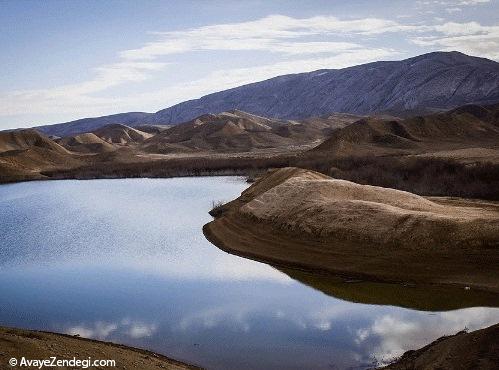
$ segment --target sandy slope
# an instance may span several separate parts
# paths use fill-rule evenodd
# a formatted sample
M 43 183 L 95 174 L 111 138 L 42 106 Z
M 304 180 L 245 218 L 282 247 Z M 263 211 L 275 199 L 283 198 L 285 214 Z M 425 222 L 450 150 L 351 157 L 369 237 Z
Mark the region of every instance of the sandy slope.
M 30 129 L 7 132 L 0 132 L 0 182 L 7 182 L 40 179 L 45 177 L 39 172 L 47 169 L 62 168 L 69 168 L 81 165 L 81 161 L 70 153 L 67 149 L 35 130 Z
M 152 352 L 111 343 L 92 340 L 66 335 L 52 333 L 0 327 L 0 368 L 11 369 L 7 364 L 10 358 L 16 358 L 19 362 L 22 356 L 28 359 L 49 359 L 52 355 L 60 359 L 71 359 L 75 357 L 84 361 L 90 357 L 94 360 L 99 359 L 111 359 L 116 361 L 116 367 L 101 367 L 111 369 L 169 369 L 173 370 L 188 369 L 197 369 L 197 367 L 182 363 Z
M 361 185 L 342 180 L 336 180 L 315 172 L 294 168 L 285 168 L 271 172 L 242 193 L 241 197 L 218 210 L 217 219 L 205 226 L 205 235 L 221 249 L 280 265 L 390 281 L 413 281 L 469 285 L 499 292 L 499 204 L 475 201 L 430 199 L 397 190 Z
M 499 360 L 499 323 L 490 327 L 468 333 L 462 332 L 455 335 L 440 338 L 428 345 L 416 351 L 409 351 L 404 354 L 400 360 L 384 369 L 397 370 L 430 369 L 473 369 L 490 370 L 498 368 Z
M 313 143 L 317 144 L 329 136 L 330 132 L 336 128 L 343 127 L 355 121 L 359 117 L 351 115 L 338 114 L 320 118 L 311 118 L 303 122 L 272 119 L 251 114 L 237 110 L 215 114 L 205 114 L 185 123 L 180 124 L 161 132 L 144 142 L 142 149 L 150 153 L 201 152 L 245 152 L 273 148 L 281 148 Z
M 422 249 L 431 246 L 444 245 L 448 248 L 472 245 L 484 246 L 499 245 L 499 208 L 490 210 L 472 207 L 460 207 L 439 204 L 418 195 L 393 189 L 358 184 L 344 180 L 320 178 L 313 173 L 304 172 L 268 190 L 240 208 L 241 213 L 258 221 L 268 223 L 283 230 L 291 230 L 325 238 L 335 238 L 350 241 L 381 245 L 409 245 L 415 249 Z
M 99 137 L 93 133 L 84 133 L 74 136 L 66 137 L 59 140 L 59 144 L 63 145 L 67 149 L 71 151 L 85 153 L 100 153 L 112 151 L 116 149 L 111 143 L 107 142 Z
M 4 152 L 18 150 L 23 150 L 35 147 L 48 149 L 61 154 L 66 154 L 68 151 L 45 135 L 33 129 L 25 129 L 27 130 L 7 131 L 0 132 L 0 152 Z
M 117 124 L 111 124 L 102 127 L 92 133 L 108 143 L 125 145 L 130 144 L 134 144 L 142 142 L 147 139 L 153 136 L 153 134 L 147 133 L 134 128 L 129 127 L 125 125 Z

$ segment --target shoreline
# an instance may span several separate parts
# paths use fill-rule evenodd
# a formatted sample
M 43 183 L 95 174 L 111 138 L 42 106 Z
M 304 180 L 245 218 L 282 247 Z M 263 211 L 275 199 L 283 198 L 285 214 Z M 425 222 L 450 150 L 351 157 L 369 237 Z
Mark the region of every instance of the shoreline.
M 23 357 L 29 360 L 43 360 L 55 357 L 59 360 L 70 360 L 74 358 L 78 360 L 115 360 L 115 368 L 126 369 L 139 366 L 144 370 L 151 370 L 159 368 L 174 370 L 198 370 L 203 368 L 194 365 L 185 363 L 148 350 L 109 342 L 52 332 L 5 327 L 0 326 L 0 344 L 2 344 L 1 361 L 6 363 L 13 358 L 19 362 Z M 488 327 L 470 332 L 464 331 L 449 335 L 445 335 L 420 348 L 409 350 L 389 364 L 376 367 L 380 369 L 397 370 L 420 368 L 437 364 L 443 368 L 454 368 L 458 365 L 467 368 L 494 369 L 499 360 L 499 355 L 496 350 L 499 343 L 499 324 L 495 324 Z
M 44 166 L 29 170 L 29 166 L 23 170 L 2 166 L 0 152 L 0 184 L 33 181 L 41 181 L 71 179 L 87 179 L 161 178 L 228 175 L 254 177 L 274 168 L 298 167 L 323 173 L 335 178 L 371 185 L 402 190 L 425 196 L 457 197 L 469 199 L 478 199 L 499 201 L 499 194 L 497 190 L 498 178 L 495 174 L 499 168 L 499 164 L 484 162 L 472 166 L 449 159 L 419 158 L 406 156 L 358 157 L 349 157 L 335 158 L 319 153 L 307 154 L 296 152 L 281 153 L 268 156 L 256 152 L 251 154 L 243 153 L 239 156 L 228 156 L 210 154 L 191 156 L 178 156 L 169 158 L 155 159 L 148 157 L 87 158 L 88 162 L 78 166 Z
M 271 265 L 277 268 L 283 268 L 327 278 L 357 279 L 363 281 L 376 283 L 399 284 L 410 286 L 414 284 L 429 285 L 467 289 L 471 289 L 482 292 L 497 294 L 497 301 L 499 305 L 499 286 L 484 285 L 478 282 L 462 282 L 447 280 L 443 278 L 429 278 L 405 277 L 401 275 L 388 276 L 346 269 L 339 266 L 332 267 L 321 267 L 298 260 L 292 260 L 282 257 L 270 257 L 262 252 L 262 249 L 266 249 L 265 244 L 273 243 L 272 247 L 277 248 L 294 244 L 300 246 L 295 238 L 289 238 L 268 230 L 262 245 L 262 239 L 256 241 L 250 232 L 244 233 L 241 227 L 228 232 L 225 220 L 223 226 L 217 223 L 217 219 L 203 226 L 203 233 L 209 242 L 221 250 L 231 254 Z M 258 224 L 250 226 L 246 223 L 245 228 L 261 232 L 265 225 Z M 320 248 L 322 242 L 316 241 L 313 246 Z M 256 252 L 248 251 L 258 245 Z M 234 246 L 236 239 L 240 239 L 238 246 Z M 221 234 L 232 233 L 231 238 Z M 280 241 L 271 240 L 275 237 Z M 380 270 L 388 268 L 379 267 Z M 344 263 L 340 260 L 339 265 Z
M 75 359 L 85 360 L 89 358 L 95 359 L 107 359 L 116 361 L 116 368 L 127 369 L 139 365 L 143 370 L 162 368 L 174 370 L 194 370 L 203 368 L 189 364 L 152 351 L 131 346 L 66 334 L 46 331 L 24 329 L 0 326 L 0 339 L 1 355 L 7 364 L 9 358 L 19 359 L 23 357 L 29 360 L 43 360 L 55 356 L 59 359 Z
M 289 224 L 281 225 L 271 217 L 280 217 L 281 213 L 261 219 L 242 212 L 241 207 L 247 212 L 260 207 L 272 207 L 273 203 L 270 197 L 269 190 L 276 197 L 281 192 L 274 189 L 294 176 L 314 176 L 328 182 L 327 176 L 303 170 L 289 168 L 269 172 L 269 174 L 242 193 L 240 197 L 211 211 L 214 220 L 203 226 L 204 236 L 217 247 L 227 252 L 280 267 L 310 272 L 321 275 L 342 276 L 376 282 L 444 285 L 484 291 L 499 294 L 499 251 L 496 244 L 488 245 L 484 238 L 477 246 L 474 241 L 470 244 L 444 244 L 426 245 L 420 241 L 416 245 L 411 241 L 399 245 L 395 241 L 385 244 L 382 239 L 376 242 L 354 238 L 353 234 L 338 235 L 316 235 L 301 229 L 300 222 L 292 217 Z M 497 202 L 447 198 L 443 199 L 418 197 L 424 202 L 431 201 L 438 207 L 461 207 L 465 205 L 494 219 L 499 215 L 499 206 Z M 355 233 L 356 221 L 349 221 L 352 228 L 350 232 Z M 443 237 L 449 236 L 450 231 L 443 229 Z M 326 226 L 332 222 L 327 217 L 324 221 Z M 424 228 L 421 232 L 430 232 Z M 285 208 L 282 212 L 289 212 Z
M 0 186 L 5 185 L 9 185 L 33 182 L 40 182 L 63 181 L 81 181 L 104 180 L 123 180 L 146 179 L 163 179 L 182 178 L 205 177 L 248 177 L 249 175 L 243 172 L 239 173 L 228 173 L 214 172 L 216 173 L 192 174 L 183 174 L 163 176 L 139 176 L 123 177 L 119 176 L 87 177 L 76 177 L 48 178 L 35 178 L 22 180 L 6 181 L 0 181 Z

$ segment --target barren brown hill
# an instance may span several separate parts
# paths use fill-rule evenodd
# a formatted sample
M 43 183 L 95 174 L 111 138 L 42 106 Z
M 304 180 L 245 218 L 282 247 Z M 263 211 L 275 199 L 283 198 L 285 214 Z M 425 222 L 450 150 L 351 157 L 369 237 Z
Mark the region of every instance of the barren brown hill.
M 205 235 L 218 246 L 227 251 L 280 265 L 389 281 L 412 281 L 466 285 L 499 292 L 499 203 L 429 198 L 397 190 L 357 184 L 343 180 L 337 180 L 315 172 L 294 168 L 285 168 L 272 171 L 242 193 L 241 197 L 215 211 L 217 219 L 204 227 Z M 393 266 L 404 266 L 403 271 Z
M 460 332 L 454 335 L 443 337 L 420 349 L 406 352 L 397 362 L 383 368 L 389 370 L 437 369 L 472 369 L 491 370 L 496 369 L 499 362 L 499 324 L 471 332 Z
M 60 153 L 67 153 L 67 151 L 48 137 L 34 129 L 24 129 L 26 130 L 6 131 L 0 132 L 0 152 L 4 152 L 16 150 L 23 150 L 35 147 L 47 149 Z
M 32 129 L 7 132 L 0 132 L 0 182 L 11 181 L 20 181 L 30 179 L 42 179 L 41 170 L 61 167 L 66 168 L 77 166 L 81 163 L 77 158 L 73 157 L 69 151 L 46 136 Z
M 97 136 L 108 143 L 126 145 L 140 143 L 149 138 L 153 136 L 152 134 L 140 131 L 140 130 L 123 125 L 119 124 L 111 124 L 103 127 L 93 132 Z
M 61 138 L 63 139 L 58 140 L 58 143 L 63 146 L 67 149 L 74 152 L 89 153 L 99 153 L 113 151 L 117 148 L 108 142 L 105 141 L 93 133 L 84 133 L 76 136 Z
M 146 151 L 161 153 L 185 151 L 248 151 L 255 148 L 271 148 L 290 145 L 292 141 L 273 132 L 273 128 L 286 124 L 282 122 L 269 120 L 255 116 L 251 118 L 238 112 L 225 112 L 220 114 L 206 114 L 186 123 L 178 125 L 155 136 L 144 143 L 143 147 Z
M 277 131 L 280 135 L 294 138 L 301 141 L 311 141 L 319 139 L 323 140 L 329 137 L 333 131 L 346 127 L 362 118 L 362 116 L 343 113 L 334 113 L 321 117 L 312 117 L 298 121 L 294 120 L 286 121 L 290 124 L 279 127 Z
M 170 128 L 174 126 L 170 125 L 158 125 L 150 124 L 146 124 L 144 125 L 140 125 L 135 127 L 137 130 L 154 135 Z
M 49 359 L 54 356 L 60 359 L 70 360 L 74 357 L 81 360 L 100 360 L 111 359 L 115 361 L 115 367 L 111 366 L 110 368 L 123 369 L 130 369 L 134 368 L 146 370 L 153 369 L 167 369 L 171 370 L 200 369 L 195 366 L 189 365 L 149 351 L 117 344 L 67 335 L 46 332 L 0 327 L 0 362 L 6 365 L 11 358 L 17 359 L 17 366 L 21 365 L 20 361 L 22 357 L 32 360 L 37 359 Z M 85 364 L 86 368 L 93 369 L 107 367 L 92 366 Z M 57 367 L 58 369 L 71 367 Z
M 366 118 L 344 128 L 333 132 L 330 138 L 313 150 L 315 152 L 327 152 L 334 156 L 353 156 L 399 154 L 414 154 L 453 150 L 467 148 L 491 148 L 495 150 L 499 149 L 499 105 L 487 106 L 467 105 L 447 112 L 410 118 L 403 120 L 397 120 L 374 118 Z
M 215 114 L 205 114 L 191 121 L 175 126 L 156 135 L 145 142 L 142 147 L 145 151 L 155 153 L 208 151 L 225 152 L 245 152 L 259 149 L 280 148 L 298 146 L 323 140 L 335 128 L 342 127 L 354 121 L 359 117 L 350 115 L 342 115 L 310 119 L 305 122 L 276 120 L 254 115 L 236 110 L 232 111 Z
M 359 183 L 376 185 L 410 191 L 422 195 L 445 195 L 497 200 L 499 196 L 497 191 L 499 156 L 497 133 L 497 107 L 466 106 L 447 113 L 401 121 L 394 117 L 380 116 L 369 118 L 338 113 L 323 117 L 314 117 L 299 121 L 283 121 L 256 116 L 237 110 L 216 115 L 204 115 L 195 120 L 167 129 L 154 127 L 155 135 L 121 125 L 108 126 L 97 132 L 101 139 L 94 132 L 50 141 L 49 137 L 20 138 L 12 133 L 2 133 L 2 147 L 4 151 L 0 182 L 15 181 L 32 178 L 83 178 L 160 177 L 193 174 L 254 174 L 270 168 L 293 166 L 306 168 Z M 333 137 L 315 150 L 309 150 L 331 136 Z M 32 148 L 26 153 L 12 148 Z M 54 148 L 50 153 L 45 153 L 43 147 Z

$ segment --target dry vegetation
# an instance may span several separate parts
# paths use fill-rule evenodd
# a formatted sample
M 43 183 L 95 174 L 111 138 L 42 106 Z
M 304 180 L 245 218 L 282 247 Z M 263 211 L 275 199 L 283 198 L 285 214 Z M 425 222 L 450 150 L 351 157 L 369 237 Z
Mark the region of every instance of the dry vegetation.
M 78 179 L 111 178 L 159 177 L 237 175 L 241 175 L 254 177 L 270 168 L 297 167 L 313 170 L 335 178 L 348 180 L 359 183 L 399 189 L 422 195 L 447 196 L 499 200 L 499 164 L 491 163 L 481 163 L 467 164 L 450 159 L 409 157 L 366 157 L 332 158 L 327 155 L 316 154 L 301 156 L 277 156 L 269 158 L 248 157 L 232 158 L 191 157 L 145 162 L 123 163 L 97 163 L 67 170 L 56 169 L 42 172 L 45 176 L 53 179 L 74 178 Z
M 405 157 L 366 157 L 332 158 L 326 155 L 317 155 L 298 159 L 290 162 L 296 166 L 317 171 L 335 178 L 345 179 L 362 184 L 367 184 L 403 190 L 422 195 L 449 196 L 495 200 L 499 200 L 499 164 L 485 162 L 468 164 L 449 159 L 435 158 Z

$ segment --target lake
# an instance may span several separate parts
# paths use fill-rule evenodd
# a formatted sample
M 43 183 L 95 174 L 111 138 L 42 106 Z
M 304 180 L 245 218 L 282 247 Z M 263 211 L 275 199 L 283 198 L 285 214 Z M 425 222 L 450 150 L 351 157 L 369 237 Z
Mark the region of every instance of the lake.
M 445 334 L 453 334 L 465 328 L 472 330 L 499 323 L 499 311 L 496 297 L 464 290 L 455 291 L 441 288 L 435 291 L 410 286 L 373 284 L 314 277 L 294 271 L 279 270 L 271 266 L 225 253 L 208 242 L 202 234 L 202 226 L 211 219 L 208 213 L 213 201 L 234 199 L 248 185 L 240 178 L 226 177 L 31 182 L 0 186 L 0 325 L 68 333 L 144 348 L 211 369 L 324 369 L 363 368 L 388 361 L 408 350 L 420 347 Z

